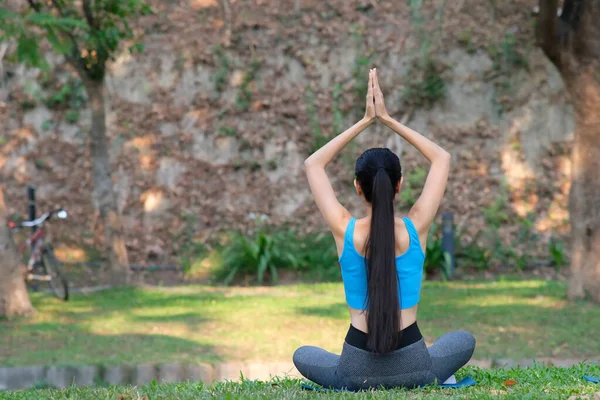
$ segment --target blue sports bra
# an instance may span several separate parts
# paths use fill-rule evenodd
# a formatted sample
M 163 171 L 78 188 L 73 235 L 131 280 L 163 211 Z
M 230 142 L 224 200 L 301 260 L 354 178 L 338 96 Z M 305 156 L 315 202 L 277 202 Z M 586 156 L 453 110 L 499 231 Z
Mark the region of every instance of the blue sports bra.
M 409 218 L 404 216 L 403 220 L 409 235 L 410 241 L 409 247 L 405 253 L 396 258 L 396 266 L 399 283 L 399 289 L 400 309 L 406 309 L 411 308 L 419 303 L 423 272 L 423 265 L 425 256 L 421 247 L 418 232 Z M 355 248 L 353 239 L 356 219 L 351 218 L 346 229 L 342 253 L 339 259 L 347 304 L 352 308 L 360 310 L 366 310 L 368 305 L 367 298 L 367 275 L 365 259 Z

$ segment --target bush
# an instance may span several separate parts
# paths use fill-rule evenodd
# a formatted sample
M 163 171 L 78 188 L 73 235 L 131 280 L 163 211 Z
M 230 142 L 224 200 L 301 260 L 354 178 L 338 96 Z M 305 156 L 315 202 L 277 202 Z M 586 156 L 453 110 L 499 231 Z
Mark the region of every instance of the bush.
M 327 232 L 308 235 L 300 239 L 300 249 L 298 254 L 300 261 L 299 270 L 309 279 L 319 281 L 337 281 L 341 280 L 341 270 L 338 261 L 338 254 L 334 239 L 331 233 Z
M 334 240 L 330 233 L 320 233 L 304 235 L 299 235 L 289 228 L 277 231 L 270 231 L 266 229 L 261 229 L 253 235 L 246 236 L 240 233 L 230 233 L 228 240 L 220 250 L 222 261 L 216 272 L 216 279 L 228 285 L 239 275 L 249 276 L 255 275 L 257 284 L 262 285 L 268 272 L 271 283 L 275 284 L 278 280 L 278 270 L 291 270 L 304 274 L 308 279 L 322 281 L 332 281 L 339 280 L 341 276 L 340 270 L 337 262 L 338 258 Z
M 297 256 L 297 246 L 289 232 L 277 232 L 271 235 L 264 230 L 260 230 L 253 236 L 248 236 L 238 233 L 231 234 L 230 241 L 226 246 L 223 252 L 223 268 L 219 277 L 227 286 L 239 272 L 246 275 L 255 274 L 259 285 L 263 283 L 265 272 L 269 271 L 272 283 L 277 283 L 278 277 L 277 268 L 297 268 L 299 264 Z

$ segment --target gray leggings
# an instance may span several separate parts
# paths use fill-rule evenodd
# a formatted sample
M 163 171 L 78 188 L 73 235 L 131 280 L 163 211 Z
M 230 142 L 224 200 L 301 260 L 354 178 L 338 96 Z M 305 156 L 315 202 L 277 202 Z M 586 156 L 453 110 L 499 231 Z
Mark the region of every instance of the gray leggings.
M 411 388 L 431 384 L 437 379 L 438 383 L 444 382 L 470 360 L 475 348 L 475 338 L 467 331 L 454 331 L 439 338 L 431 347 L 427 348 L 423 339 L 410 345 L 383 355 L 378 355 L 352 346 L 345 342 L 340 356 L 310 345 L 301 347 L 294 352 L 293 361 L 299 372 L 308 379 L 326 388 L 356 390 L 384 387 L 385 388 L 402 387 Z

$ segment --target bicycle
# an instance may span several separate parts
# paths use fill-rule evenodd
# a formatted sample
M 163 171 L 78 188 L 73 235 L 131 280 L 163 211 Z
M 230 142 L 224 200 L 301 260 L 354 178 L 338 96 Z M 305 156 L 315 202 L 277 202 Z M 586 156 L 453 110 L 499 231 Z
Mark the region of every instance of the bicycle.
M 20 254 L 24 255 L 26 250 L 30 248 L 30 256 L 27 262 L 23 267 L 26 282 L 37 281 L 48 282 L 55 296 L 62 300 L 67 301 L 69 297 L 69 285 L 63 273 L 61 265 L 54 253 L 53 247 L 47 239 L 47 234 L 43 224 L 55 217 L 62 219 L 67 219 L 67 213 L 64 209 L 59 209 L 54 211 L 48 212 L 36 219 L 31 221 L 24 221 L 19 223 L 9 222 L 9 226 L 13 231 L 17 231 L 21 228 L 33 228 L 32 233 L 18 249 Z

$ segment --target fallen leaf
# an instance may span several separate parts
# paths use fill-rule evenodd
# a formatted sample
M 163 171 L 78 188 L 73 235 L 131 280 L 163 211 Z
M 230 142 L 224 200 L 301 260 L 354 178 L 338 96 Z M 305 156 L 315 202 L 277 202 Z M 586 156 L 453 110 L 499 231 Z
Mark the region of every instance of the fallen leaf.
M 505 387 L 506 386 L 512 386 L 516 384 L 517 382 L 515 380 L 509 379 L 504 382 Z

